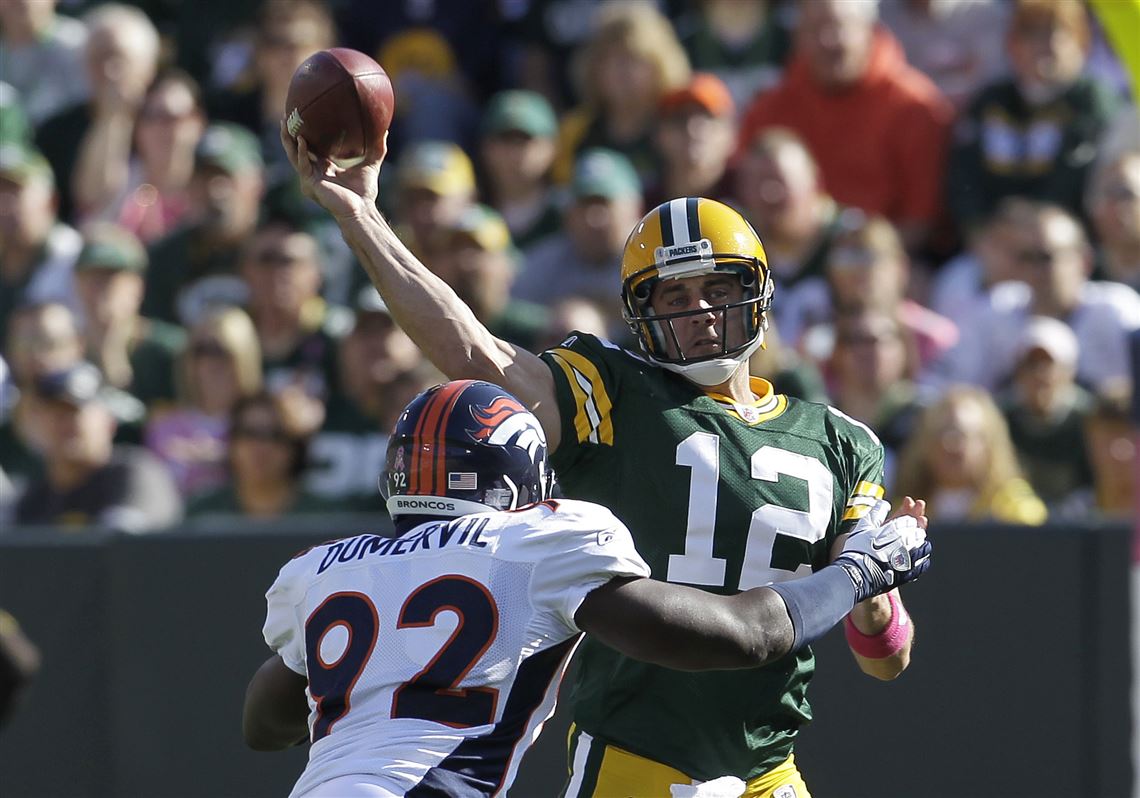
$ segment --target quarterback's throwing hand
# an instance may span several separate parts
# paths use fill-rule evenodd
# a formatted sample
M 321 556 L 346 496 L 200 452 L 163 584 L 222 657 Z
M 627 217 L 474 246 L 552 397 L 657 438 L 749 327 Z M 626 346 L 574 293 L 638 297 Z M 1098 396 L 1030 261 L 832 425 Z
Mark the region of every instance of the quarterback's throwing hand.
M 932 546 L 918 520 L 912 515 L 903 515 L 885 522 L 890 509 L 889 502 L 880 500 L 869 510 L 852 531 L 835 563 L 845 569 L 855 585 L 858 601 L 864 600 L 916 579 L 928 569 Z

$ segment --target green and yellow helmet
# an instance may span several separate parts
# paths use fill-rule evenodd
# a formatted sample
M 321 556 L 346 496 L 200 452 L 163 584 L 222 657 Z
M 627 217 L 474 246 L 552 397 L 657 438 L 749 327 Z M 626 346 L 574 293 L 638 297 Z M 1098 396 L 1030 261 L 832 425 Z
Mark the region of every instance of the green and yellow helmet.
M 659 205 L 643 217 L 626 241 L 621 264 L 623 310 L 627 321 L 649 359 L 702 385 L 720 385 L 762 344 L 767 323 L 764 314 L 770 308 L 773 286 L 763 245 L 750 223 L 731 207 L 709 198 L 678 198 Z M 735 273 L 744 289 L 744 299 L 730 304 L 664 314 L 654 314 L 650 302 L 655 286 L 662 280 L 687 278 L 717 272 Z M 673 326 L 675 320 L 710 313 L 721 313 L 723 350 L 698 357 L 686 357 L 680 349 Z M 743 343 L 730 345 L 729 324 L 742 324 Z M 667 341 L 673 344 L 671 356 Z

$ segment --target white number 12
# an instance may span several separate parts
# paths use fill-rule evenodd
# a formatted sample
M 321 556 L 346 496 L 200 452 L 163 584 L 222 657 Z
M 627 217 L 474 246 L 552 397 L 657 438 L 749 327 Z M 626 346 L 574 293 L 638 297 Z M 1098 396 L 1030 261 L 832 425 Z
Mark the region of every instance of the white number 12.
M 763 446 L 750 457 L 751 478 L 775 483 L 783 475 L 804 479 L 808 488 L 808 511 L 796 510 L 771 504 L 763 504 L 752 512 L 738 589 L 744 590 L 794 578 L 810 573 L 810 565 L 802 564 L 795 571 L 773 568 L 771 564 L 772 551 L 777 534 L 794 537 L 813 544 L 826 536 L 833 500 L 833 477 L 825 465 L 815 458 L 771 446 Z M 671 582 L 713 586 L 725 586 L 726 559 L 713 556 L 713 549 L 719 478 L 719 435 L 697 431 L 677 445 L 676 463 L 691 469 L 684 554 L 670 554 L 666 579 Z

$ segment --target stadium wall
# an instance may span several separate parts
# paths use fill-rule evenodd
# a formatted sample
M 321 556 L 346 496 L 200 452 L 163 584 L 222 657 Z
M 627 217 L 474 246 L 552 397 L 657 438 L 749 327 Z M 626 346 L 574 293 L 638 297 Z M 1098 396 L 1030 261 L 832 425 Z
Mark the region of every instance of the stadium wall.
M 934 571 L 905 592 L 919 629 L 911 668 L 893 684 L 862 677 L 835 631 L 817 647 L 818 672 L 810 692 L 817 718 L 801 735 L 796 758 L 816 797 L 876 798 L 1113 798 L 1130 795 L 1129 529 L 1126 523 L 1083 527 L 940 526 L 931 531 L 937 545 Z M 240 738 L 241 705 L 247 679 L 268 654 L 260 638 L 264 592 L 282 563 L 301 547 L 374 526 L 374 522 L 325 520 L 319 526 L 296 523 L 253 529 L 248 526 L 135 537 L 106 533 L 14 532 L 0 537 L 0 605 L 14 614 L 43 652 L 42 672 L 0 735 L 0 793 L 8 798 L 71 796 L 252 798 L 285 795 L 306 761 L 303 747 L 275 755 L 247 751 Z M 525 763 L 512 798 L 555 796 L 565 772 L 563 750 L 567 721 L 560 711 Z

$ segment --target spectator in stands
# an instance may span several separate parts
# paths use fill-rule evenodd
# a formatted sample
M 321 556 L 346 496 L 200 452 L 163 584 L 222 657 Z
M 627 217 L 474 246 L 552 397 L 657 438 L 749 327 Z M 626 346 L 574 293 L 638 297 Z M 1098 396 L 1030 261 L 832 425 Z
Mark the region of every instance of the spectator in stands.
M 72 284 L 72 268 L 82 242 L 78 232 L 58 220 L 56 213 L 56 195 L 50 166 L 40 154 L 24 144 L 0 145 L 0 331 L 4 330 L 14 309 L 22 304 L 58 301 L 74 307 L 75 301 Z
M 658 126 L 654 138 L 654 144 L 660 160 L 660 169 L 655 179 L 650 180 L 645 192 L 645 204 L 651 207 L 676 197 L 699 196 L 725 201 L 732 191 L 728 174 L 728 161 L 735 147 L 735 106 L 727 88 L 720 79 L 709 73 L 696 73 L 686 85 L 666 93 L 660 101 Z
M 0 608 L 0 726 L 4 723 L 15 707 L 21 693 L 33 679 L 40 666 L 40 654 L 38 649 L 23 633 L 15 619 L 8 613 Z
M 190 210 L 189 186 L 194 170 L 194 153 L 205 126 L 197 84 L 190 76 L 179 71 L 173 71 L 159 76 L 147 91 L 136 114 L 134 107 L 122 104 L 94 117 L 82 143 L 74 181 L 76 209 L 79 218 L 116 221 L 148 243 L 170 232 L 185 220 Z
M 548 312 L 544 306 L 510 296 L 518 267 L 518 252 L 513 246 L 507 226 L 499 214 L 485 205 L 477 204 L 470 206 L 440 234 L 444 237 L 440 254 L 433 263 L 433 271 L 452 287 L 479 319 L 499 338 L 531 351 L 547 326 Z
M 699 0 L 691 5 L 693 10 L 677 19 L 676 26 L 694 69 L 713 73 L 726 84 L 736 107 L 744 107 L 757 94 L 772 87 L 779 79 L 791 48 L 791 35 L 785 10 L 778 1 L 762 0 Z
M 36 142 L 53 167 L 61 195 L 61 217 L 73 221 L 76 208 L 74 201 L 76 167 L 88 128 L 102 118 L 111 115 L 128 121 L 127 137 L 147 88 L 155 77 L 158 65 L 160 43 L 158 33 L 149 17 L 139 8 L 117 3 L 109 3 L 94 7 L 84 18 L 88 29 L 85 57 L 91 92 L 87 102 L 71 105 L 44 121 L 36 130 Z
M 800 134 L 818 163 L 826 190 L 839 202 L 889 219 L 899 227 L 909 252 L 918 252 L 927 241 L 941 210 L 944 167 L 953 108 L 927 77 L 908 65 L 897 39 L 875 21 L 875 4 L 840 0 L 800 0 L 794 55 L 783 80 L 774 89 L 759 96 L 745 114 L 739 139 L 745 149 L 759 129 L 780 124 Z
M 1008 23 L 1009 7 L 1005 0 L 881 0 L 879 7 L 881 20 L 903 46 L 908 63 L 929 77 L 946 97 L 958 108 L 963 108 L 973 97 L 978 89 L 1001 76 L 1007 68 L 1001 41 Z
M 231 415 L 228 462 L 230 479 L 227 485 L 191 501 L 187 514 L 192 518 L 221 514 L 236 514 L 255 519 L 275 519 L 289 514 L 327 512 L 331 509 L 327 504 L 306 492 L 302 486 L 302 475 L 306 466 L 308 436 L 289 426 L 288 413 L 273 395 L 263 392 L 238 400 Z
M 439 254 L 443 232 L 476 198 L 476 184 L 473 166 L 468 156 L 459 146 L 449 142 L 431 140 L 418 142 L 401 153 L 396 169 L 396 206 L 392 212 L 403 241 L 429 266 Z
M 600 0 L 529 0 L 523 6 L 522 15 L 513 32 L 518 38 L 517 64 L 513 70 L 513 77 L 520 87 L 542 94 L 559 113 L 570 106 L 577 92 L 569 69 L 574 53 L 584 47 L 595 27 L 595 17 L 602 4 Z
M 566 339 L 572 332 L 579 331 L 605 338 L 610 337 L 612 333 L 608 326 L 610 321 L 603 309 L 595 302 L 579 296 L 567 296 L 549 306 L 546 328 L 531 351 L 538 353 L 554 347 Z
M 37 379 L 45 374 L 67 368 L 83 358 L 83 340 L 74 316 L 67 306 L 57 302 L 26 303 L 14 309 L 7 321 L 4 354 L 13 381 L 18 389 L 28 388 Z
M 999 202 L 992 214 L 970 232 L 967 249 L 940 267 L 932 278 L 930 289 L 930 307 L 962 327 L 978 309 L 988 304 L 990 290 L 1000 283 L 1018 277 L 1017 268 L 1012 256 L 1014 239 L 1018 225 L 1033 217 L 1035 211 L 1032 202 L 1018 197 L 1008 197 Z
M 335 380 L 337 342 L 351 326 L 351 315 L 342 307 L 328 305 L 319 294 L 321 275 L 317 242 L 312 236 L 285 222 L 271 220 L 259 228 L 243 254 L 240 273 L 248 288 L 247 308 L 257 331 L 267 390 L 282 395 L 290 411 L 305 417 L 292 419 L 307 433 L 314 432 L 323 421 L 323 405 Z
M 990 396 L 976 387 L 956 385 L 922 413 L 913 434 L 901 452 L 894 495 L 922 495 L 927 497 L 927 509 L 943 521 L 986 520 L 1022 524 L 1042 524 L 1048 515 L 1045 506 L 1022 476 L 1005 421 Z
M 1093 276 L 1097 279 L 1118 282 L 1140 291 L 1140 149 L 1127 151 L 1116 158 L 1101 165 L 1096 171 L 1091 181 L 1086 204 L 1096 235 L 1097 243 Z
M 555 179 L 560 183 L 568 182 L 580 153 L 598 147 L 614 150 L 628 157 L 643 184 L 658 168 L 652 140 L 660 101 L 664 94 L 687 83 L 691 73 L 688 59 L 669 20 L 650 2 L 638 1 L 605 4 L 597 11 L 594 29 L 588 41 L 574 56 L 573 68 L 582 104 L 563 117 Z
M 230 415 L 238 401 L 262 390 L 261 355 L 255 328 L 246 313 L 239 308 L 221 307 L 207 312 L 190 331 L 190 341 L 176 364 L 175 378 L 177 398 L 175 403 L 153 408 L 145 432 L 145 445 L 168 467 L 182 495 L 188 498 L 220 487 L 226 479 L 226 456 Z
M 771 382 L 776 393 L 789 395 L 808 401 L 829 403 L 822 375 L 815 365 L 783 342 L 776 323 L 770 322 L 765 335 L 764 346 L 754 352 L 749 361 L 751 375 L 761 377 Z
M 1010 429 L 1011 438 L 1026 476 L 1035 492 L 1047 502 L 1051 515 L 1074 514 L 1068 508 L 1075 495 L 1091 488 L 1093 479 L 1085 448 L 1083 427 L 1092 405 L 1091 397 L 1074 382 L 1079 348 L 1076 336 L 1063 322 L 1047 317 L 1031 317 L 1017 344 L 1016 363 L 1011 386 L 999 403 Z
M 492 63 L 500 57 L 495 44 L 501 30 L 485 7 L 460 0 L 433 0 L 432 5 L 389 7 L 393 13 L 386 14 L 390 35 L 385 35 L 375 51 L 375 58 L 383 64 L 392 82 L 395 95 L 403 99 L 395 105 L 389 145 L 400 154 L 406 145 L 422 140 L 450 141 L 464 147 L 471 145 L 481 115 L 477 98 L 489 85 L 499 88 L 499 77 Z M 480 64 L 461 64 L 463 55 L 473 56 Z M 398 27 L 402 15 L 403 27 Z
M 279 123 L 284 112 L 289 83 L 295 70 L 310 54 L 336 45 L 336 31 L 327 4 L 318 0 L 266 0 L 261 5 L 256 32 L 252 69 L 247 82 L 235 88 L 222 91 L 207 97 L 207 109 L 210 120 L 229 122 L 243 126 L 259 139 L 262 158 L 267 165 L 267 183 L 272 184 L 293 176 L 282 152 L 279 140 Z
M 1090 43 L 1089 25 L 1084 5 L 1078 0 L 1017 0 L 1005 41 L 1013 76 L 991 84 L 980 92 L 958 122 L 948 173 L 950 205 L 958 224 L 967 229 L 984 219 L 1003 196 L 1020 195 L 1058 204 L 1074 215 L 1082 211 L 1086 182 L 1097 151 L 1098 142 L 1119 104 L 1111 89 L 1082 74 Z
M 797 307 L 794 311 L 799 323 L 792 329 L 803 330 L 797 346 L 820 364 L 828 359 L 835 340 L 835 313 L 842 311 L 877 309 L 897 318 L 911 340 L 917 357 L 909 363 L 908 377 L 915 379 L 921 371 L 942 357 L 957 341 L 959 331 L 951 321 L 906 296 L 911 266 L 899 235 L 889 221 L 881 217 L 868 217 L 858 211 L 847 211 L 841 221 L 841 230 L 836 236 L 827 256 L 826 281 L 815 279 L 797 294 Z
M 871 428 L 882 442 L 886 452 L 887 483 L 893 482 L 897 455 L 910 436 L 921 408 L 915 383 L 907 376 L 915 371 L 911 363 L 916 356 L 912 339 L 899 320 L 888 311 L 871 307 L 838 312 L 835 323 L 835 342 L 827 367 L 830 404 Z
M 771 311 L 786 340 L 798 338 L 790 312 L 799 304 L 794 296 L 807 278 L 824 276 L 827 253 L 839 228 L 840 208 L 822 187 L 816 163 L 799 137 L 787 129 L 769 128 L 758 132 L 740 153 L 735 166 L 734 194 L 745 217 L 753 224 L 764 243 L 768 260 L 780 298 Z
M 147 405 L 174 398 L 173 366 L 176 356 L 185 344 L 185 334 L 181 328 L 162 321 L 147 319 L 139 315 L 148 264 L 146 250 L 134 235 L 121 227 L 107 223 L 95 223 L 84 230 L 84 245 L 75 264 L 75 284 L 82 311 L 87 358 L 99 368 L 110 385 L 128 392 Z
M 61 110 L 84 101 L 89 90 L 84 64 L 84 50 L 88 31 L 81 21 L 56 13 L 57 0 L 7 0 L 0 4 L 0 75 L 19 92 L 21 104 L 32 125 L 37 125 Z
M 215 304 L 241 305 L 246 301 L 247 289 L 237 274 L 240 252 L 258 223 L 264 189 L 264 172 L 259 145 L 254 136 L 242 127 L 220 123 L 208 126 L 196 149 L 194 171 L 190 186 L 191 222 L 150 245 L 149 260 L 153 266 L 148 273 L 142 312 L 147 317 L 192 326 L 204 310 Z
M 1081 344 L 1077 365 L 1077 381 L 1095 393 L 1101 384 L 1129 375 L 1126 334 L 1140 327 L 1140 296 L 1132 289 L 1116 283 L 1088 280 L 1093 258 L 1082 227 L 1072 215 L 1058 206 L 1034 203 L 1030 214 L 1017 215 L 1010 244 L 1019 282 L 1003 282 L 992 291 L 987 304 L 980 307 L 961 328 L 960 341 L 932 376 L 935 385 L 948 382 L 969 382 L 992 390 L 1002 387 L 1013 372 L 1017 341 L 1030 316 L 1043 315 L 1063 321 L 1073 330 Z
M 612 275 L 628 234 L 640 218 L 643 206 L 640 180 L 627 158 L 612 150 L 592 149 L 583 152 L 577 161 L 569 188 L 570 200 L 564 211 L 562 231 L 541 242 L 532 249 L 512 289 L 514 297 L 547 305 L 564 296 L 573 295 L 594 300 L 606 309 L 611 326 L 616 326 L 621 318 L 617 292 Z
M 113 445 L 116 422 L 108 397 L 114 390 L 105 385 L 97 368 L 84 362 L 62 371 L 49 373 L 38 379 L 30 392 L 29 422 L 34 431 L 32 438 L 43 444 L 44 475 L 31 483 L 17 505 L 14 520 L 19 524 L 48 524 L 69 526 L 99 524 L 130 532 L 143 532 L 173 524 L 181 518 L 182 504 L 176 488 L 164 466 L 142 448 Z
M 373 286 L 365 286 L 359 290 L 355 303 L 355 319 L 351 331 L 340 340 L 338 350 L 338 382 L 330 396 L 323 425 L 311 441 L 305 485 L 312 493 L 327 499 L 335 499 L 341 507 L 360 509 L 383 509 L 383 503 L 377 490 L 376 475 L 383 472 L 388 430 L 403 406 L 394 404 L 394 396 L 404 394 L 393 387 L 426 362 L 418 348 L 395 322 Z
M 26 421 L 31 401 L 27 397 L 37 380 L 47 374 L 67 369 L 80 361 L 83 355 L 83 342 L 73 315 L 66 305 L 49 302 L 18 306 L 10 315 L 6 332 L 4 358 L 9 368 L 14 398 L 6 419 L 0 425 L 0 468 L 10 481 L 14 496 L 21 495 L 29 482 L 41 472 L 41 461 L 37 452 L 43 445 L 32 438 L 34 431 Z
M 482 121 L 480 145 L 480 162 L 486 181 L 488 203 L 503 216 L 516 246 L 523 252 L 540 239 L 558 230 L 561 216 L 548 180 L 556 151 L 558 122 L 548 102 L 538 93 L 520 90 L 507 90 L 492 96 Z
M 1126 383 L 1118 382 L 1108 387 L 1097 396 L 1085 426 L 1087 452 L 1093 470 L 1095 498 L 1093 506 L 1099 513 L 1120 518 L 1134 518 L 1136 507 L 1136 452 L 1137 430 L 1130 414 L 1131 393 Z

